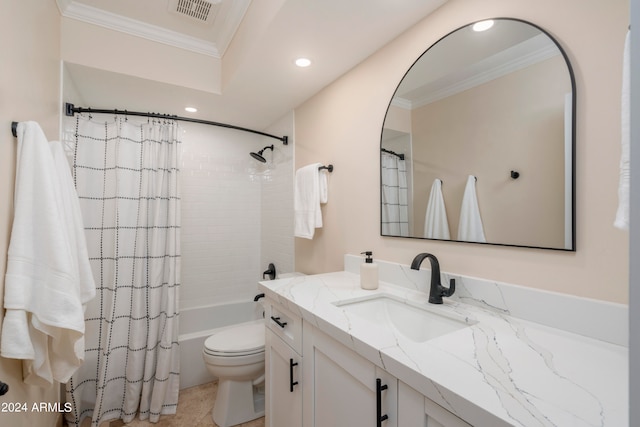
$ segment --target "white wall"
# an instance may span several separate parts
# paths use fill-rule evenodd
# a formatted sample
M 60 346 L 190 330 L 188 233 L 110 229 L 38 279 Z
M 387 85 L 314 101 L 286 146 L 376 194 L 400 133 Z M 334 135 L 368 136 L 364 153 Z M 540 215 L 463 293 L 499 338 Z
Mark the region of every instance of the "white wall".
M 629 234 L 613 228 L 617 202 L 618 168 L 620 156 L 620 95 L 623 45 L 629 18 L 629 0 L 540 0 L 536 1 L 486 0 L 481 2 L 466 0 L 450 0 L 436 11 L 296 109 L 296 167 L 315 161 L 334 163 L 335 169 L 329 181 L 329 203 L 323 207 L 324 227 L 312 241 L 296 239 L 296 270 L 308 273 L 342 270 L 343 254 L 373 250 L 374 257 L 407 264 L 420 252 L 431 252 L 438 256 L 443 270 L 473 276 L 581 296 L 623 303 L 628 301 Z M 424 50 L 455 28 L 489 17 L 511 17 L 527 20 L 547 30 L 566 50 L 575 72 L 577 91 L 577 148 L 576 153 L 577 249 L 575 253 L 384 237 L 380 236 L 379 156 L 380 132 L 388 102 L 407 69 Z
M 264 272 L 270 262 L 275 264 L 278 276 L 283 273 L 289 273 L 294 271 L 293 204 L 293 172 L 294 150 L 295 145 L 293 128 L 294 124 L 294 114 L 291 112 L 266 129 L 265 132 L 279 136 L 289 136 L 288 146 L 276 140 L 266 141 L 266 145 L 274 144 L 274 153 L 272 158 L 267 155 L 267 160 L 272 160 L 262 176 L 262 229 L 261 252 L 261 265 Z

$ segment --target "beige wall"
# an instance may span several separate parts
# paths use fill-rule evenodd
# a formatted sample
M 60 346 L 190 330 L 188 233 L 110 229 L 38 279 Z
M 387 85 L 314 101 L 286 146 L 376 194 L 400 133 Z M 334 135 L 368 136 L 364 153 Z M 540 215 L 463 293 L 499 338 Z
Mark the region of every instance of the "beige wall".
M 571 84 L 564 59 L 559 55 L 554 57 L 438 101 L 413 110 L 413 128 L 414 218 L 418 218 L 414 228 L 418 237 L 423 235 L 425 213 L 432 183 L 437 177 L 443 181 L 443 192 L 452 239 L 457 239 L 460 208 L 468 175 L 477 177 L 476 189 L 485 235 L 488 242 L 512 244 L 525 246 L 565 248 L 564 218 L 564 126 L 565 94 L 571 93 Z M 517 170 L 521 175 L 517 181 L 510 178 L 510 170 Z
M 12 205 L 15 170 L 16 142 L 10 131 L 10 121 L 38 121 L 49 139 L 57 139 L 59 134 L 60 38 L 60 17 L 55 1 L 30 0 L 0 1 L 0 14 L 3 18 L 3 24 L 0 28 L 0 55 L 2 62 L 0 69 L 0 118 L 0 227 L 0 303 L 3 293 L 7 251 L 12 221 Z M 47 390 L 24 385 L 22 381 L 22 370 L 20 361 L 0 358 L 0 379 L 10 386 L 8 394 L 0 398 L 0 402 L 27 402 L 28 413 L 12 413 L 0 412 L 0 426 L 48 427 L 56 424 L 58 413 L 31 412 L 31 405 L 35 402 L 57 402 L 59 395 L 58 387 Z
M 296 269 L 309 274 L 343 269 L 343 254 L 373 250 L 374 257 L 408 264 L 418 252 L 432 252 L 438 256 L 443 270 L 532 287 L 616 302 L 626 302 L 628 291 L 628 234 L 612 227 L 617 205 L 617 189 L 620 129 L 620 95 L 622 50 L 628 23 L 628 0 L 581 0 L 521 2 L 510 0 L 451 0 L 431 15 L 296 109 L 296 168 L 312 162 L 334 163 L 335 169 L 329 180 L 329 203 L 323 207 L 324 228 L 318 231 L 313 241 L 296 238 Z M 575 72 L 577 88 L 577 247 L 576 253 L 382 237 L 379 233 L 379 145 L 380 131 L 389 99 L 407 69 L 424 49 L 452 30 L 470 22 L 494 16 L 520 18 L 536 24 L 548 31 L 566 50 Z
M 69 18 L 62 18 L 61 33 L 61 57 L 64 61 L 113 72 L 119 73 L 217 94 L 221 92 L 220 82 L 221 76 L 221 61 L 213 56 L 201 54 L 171 46 Z
M 388 110 L 384 121 L 385 129 L 390 129 L 411 134 L 412 130 L 411 111 L 407 109 L 392 105 L 390 105 Z

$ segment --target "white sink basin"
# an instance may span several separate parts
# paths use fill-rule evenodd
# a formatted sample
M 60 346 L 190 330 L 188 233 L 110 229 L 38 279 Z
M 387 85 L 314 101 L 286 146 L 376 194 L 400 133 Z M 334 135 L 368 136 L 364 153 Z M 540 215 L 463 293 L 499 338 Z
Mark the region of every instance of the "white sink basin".
M 363 299 L 363 298 L 339 301 L 334 304 L 348 313 L 353 314 L 377 326 L 397 332 L 415 342 L 422 342 L 462 329 L 471 325 L 462 319 L 457 319 L 450 316 L 434 312 L 417 304 L 413 304 L 390 295 L 379 294 Z

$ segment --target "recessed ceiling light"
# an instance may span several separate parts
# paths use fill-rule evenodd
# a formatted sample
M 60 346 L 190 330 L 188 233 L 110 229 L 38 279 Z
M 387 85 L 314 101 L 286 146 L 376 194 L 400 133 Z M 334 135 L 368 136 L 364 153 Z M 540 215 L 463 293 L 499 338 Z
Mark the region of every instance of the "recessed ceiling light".
M 485 21 L 480 21 L 474 24 L 473 23 L 472 29 L 477 32 L 485 31 L 489 29 L 494 25 L 494 21 L 492 20 L 483 20 Z
M 295 60 L 295 63 L 297 66 L 302 68 L 307 67 L 311 65 L 311 60 L 307 58 L 299 58 Z
M 194 113 L 198 111 L 197 108 L 193 107 L 185 107 L 185 111 L 192 113 Z

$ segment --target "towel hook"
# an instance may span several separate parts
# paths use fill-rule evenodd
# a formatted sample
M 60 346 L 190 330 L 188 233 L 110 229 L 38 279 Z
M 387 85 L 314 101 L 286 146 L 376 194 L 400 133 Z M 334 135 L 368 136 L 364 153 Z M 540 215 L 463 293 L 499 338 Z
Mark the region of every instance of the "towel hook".
M 520 173 L 516 171 L 512 170 L 511 169 L 510 176 L 513 179 L 518 179 L 520 175 Z

